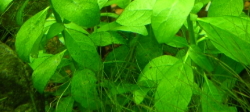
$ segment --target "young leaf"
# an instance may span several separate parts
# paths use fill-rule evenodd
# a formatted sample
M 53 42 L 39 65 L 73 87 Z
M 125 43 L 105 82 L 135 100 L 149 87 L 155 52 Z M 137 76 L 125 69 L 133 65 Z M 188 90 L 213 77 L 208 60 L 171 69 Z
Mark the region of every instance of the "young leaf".
M 246 65 L 250 65 L 250 58 L 248 57 L 250 54 L 250 41 L 247 35 L 249 35 L 248 27 L 249 23 L 245 23 L 248 22 L 244 19 L 233 17 L 219 17 L 222 18 L 218 23 L 214 20 L 219 20 L 219 18 L 215 18 L 199 19 L 199 23 L 206 32 L 208 36 L 208 38 L 212 40 L 212 43 L 216 48 L 229 57 L 237 61 Z M 240 25 L 240 21 L 241 19 L 241 23 Z
M 145 67 L 142 72 L 139 76 L 138 82 L 137 83 L 141 85 L 139 86 L 144 86 L 150 88 L 154 87 L 154 85 L 158 84 L 165 76 L 168 70 L 172 65 L 178 61 L 178 59 L 174 57 L 166 55 L 164 55 L 156 58 L 150 61 Z M 147 93 L 149 89 L 144 89 L 142 90 L 138 90 L 134 92 L 134 99 L 136 104 L 140 104 L 144 98 Z
M 171 41 L 173 37 L 178 31 L 181 27 L 182 26 L 191 10 L 192 10 L 194 3 L 195 0 L 157 0 L 153 8 L 152 20 L 151 21 L 153 30 L 157 40 L 160 43 L 167 43 Z
M 87 27 L 92 27 L 98 24 L 99 24 L 100 20 L 100 13 L 98 4 L 97 0 L 60 0 L 52 0 L 52 4 L 56 12 L 62 17 L 79 25 Z
M 80 68 L 88 68 L 94 71 L 97 71 L 101 69 L 100 64 L 101 66 L 101 59 L 98 54 L 95 46 L 91 39 L 87 36 L 77 31 L 72 30 L 68 29 L 64 31 L 65 41 L 66 46 L 69 52 L 72 57 L 76 62 Z
M 201 49 L 197 46 L 195 45 L 191 45 L 189 48 L 188 53 L 191 59 L 198 65 L 202 68 L 210 72 L 213 71 L 213 67 L 209 60 L 207 58 L 204 53 L 202 53 Z
M 33 84 L 34 86 L 38 91 L 38 92 L 43 93 L 46 86 L 51 77 L 55 72 L 57 68 L 57 67 L 60 63 L 65 51 L 64 51 L 60 53 L 50 57 L 47 59 L 37 67 L 37 69 L 33 72 L 32 77 Z
M 208 82 L 204 83 L 203 87 L 203 91 L 201 96 L 202 112 L 237 112 L 237 108 L 235 107 L 230 107 L 226 105 L 223 104 L 223 98 L 225 94 L 222 90 L 215 86 L 215 84 L 209 80 L 205 80 Z
M 59 103 L 57 107 L 56 108 L 55 112 L 72 112 L 73 108 L 74 100 L 71 96 L 67 96 L 69 97 L 61 98 L 59 101 Z
M 155 95 L 155 106 L 157 111 L 161 112 L 165 111 L 174 112 L 184 112 L 187 108 L 192 96 L 192 86 L 194 82 L 193 78 L 193 74 L 191 66 L 184 63 L 180 60 L 172 66 L 168 70 L 165 74 L 163 78 L 157 88 Z
M 71 84 L 71 90 L 72 96 L 74 99 L 76 101 L 81 104 L 84 108 L 92 109 L 96 109 L 99 108 L 100 104 L 99 97 L 98 99 L 98 94 L 96 88 L 96 82 L 97 80 L 94 73 L 90 70 L 89 69 L 85 69 L 83 70 L 77 70 L 73 76 Z
M 144 36 L 148 35 L 148 34 L 147 30 L 145 26 L 120 26 L 110 29 L 113 31 L 117 31 L 117 30 L 121 31 L 125 31 L 132 32 L 140 34 Z
M 61 23 L 55 23 L 51 25 L 49 30 L 47 34 L 47 39 L 50 39 L 58 34 L 62 31 L 63 31 L 64 27 L 65 26 Z
M 211 4 L 208 11 L 208 17 L 222 16 L 225 15 L 238 16 L 242 13 L 243 7 L 243 0 L 213 0 L 211 3 Z
M 31 61 L 29 59 L 31 53 L 33 49 L 38 49 L 33 47 L 38 47 L 38 46 L 34 44 L 39 44 L 39 43 L 41 39 L 41 34 L 43 30 L 46 17 L 48 8 L 47 8 L 42 11 L 41 11 L 32 17 L 24 23 L 18 32 L 16 38 L 15 47 L 16 45 L 16 50 L 18 55 L 23 61 L 27 62 Z
M 89 36 L 95 44 L 97 46 L 106 46 L 112 44 L 126 44 L 126 40 L 119 34 L 115 32 L 96 32 L 94 33 L 93 33 Z
M 146 0 L 137 0 L 132 2 L 125 8 L 125 10 L 123 12 L 116 21 L 120 24 L 126 26 L 141 26 L 146 25 L 151 23 L 151 17 L 153 6 L 156 0 L 147 0 L 147 2 L 144 1 Z

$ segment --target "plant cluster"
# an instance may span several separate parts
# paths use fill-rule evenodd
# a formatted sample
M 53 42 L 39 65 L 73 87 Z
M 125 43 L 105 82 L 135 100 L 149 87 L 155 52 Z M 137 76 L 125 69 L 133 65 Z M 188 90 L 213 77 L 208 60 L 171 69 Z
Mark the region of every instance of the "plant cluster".
M 250 107 L 249 101 L 250 77 L 248 73 L 248 65 L 250 65 L 250 42 L 249 38 L 250 20 L 247 14 L 243 13 L 244 5 L 243 0 L 215 0 L 213 1 L 207 0 L 92 0 L 50 0 L 50 6 L 39 12 L 23 23 L 16 36 L 15 46 L 18 56 L 25 62 L 29 64 L 34 71 L 32 75 L 32 81 L 35 89 L 39 92 L 45 94 L 48 99 L 46 103 L 46 111 L 67 112 L 78 111 L 109 112 L 113 111 L 118 112 L 128 111 L 143 112 L 151 111 L 164 112 L 201 112 L 226 112 L 249 111 Z M 197 14 L 202 10 L 207 11 L 207 17 L 200 18 Z

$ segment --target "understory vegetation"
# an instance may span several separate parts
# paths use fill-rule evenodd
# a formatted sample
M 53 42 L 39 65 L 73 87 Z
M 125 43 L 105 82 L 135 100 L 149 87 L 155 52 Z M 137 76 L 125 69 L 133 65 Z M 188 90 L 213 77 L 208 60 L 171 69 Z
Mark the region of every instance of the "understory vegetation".
M 250 112 L 250 77 L 249 73 L 250 57 L 250 21 L 248 12 L 249 2 L 245 0 L 150 0 L 23 0 L 17 1 L 5 0 L 0 2 L 0 70 L 1 89 L 0 98 L 0 111 L 55 112 Z

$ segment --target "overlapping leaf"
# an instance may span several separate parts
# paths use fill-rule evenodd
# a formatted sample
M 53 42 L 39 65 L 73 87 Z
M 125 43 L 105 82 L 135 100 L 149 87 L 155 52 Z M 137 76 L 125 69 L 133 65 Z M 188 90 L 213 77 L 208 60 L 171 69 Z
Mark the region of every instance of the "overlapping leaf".
M 151 21 L 152 27 L 157 40 L 160 43 L 167 43 L 172 40 L 173 36 L 176 34 L 183 24 L 191 10 L 192 10 L 194 4 L 194 0 L 157 0 L 153 8 L 152 20 Z
M 52 0 L 52 4 L 56 12 L 62 17 L 79 25 L 87 27 L 92 27 L 98 24 L 99 24 L 100 20 L 100 15 L 99 6 L 97 0 Z
M 33 16 L 28 20 L 24 23 L 18 32 L 16 38 L 15 47 L 16 45 L 16 50 L 18 55 L 23 61 L 27 62 L 31 61 L 29 59 L 31 53 L 34 52 L 39 52 L 37 51 L 32 51 L 38 48 L 40 40 L 41 40 L 41 34 L 43 30 L 46 17 L 48 8 L 47 8 Z

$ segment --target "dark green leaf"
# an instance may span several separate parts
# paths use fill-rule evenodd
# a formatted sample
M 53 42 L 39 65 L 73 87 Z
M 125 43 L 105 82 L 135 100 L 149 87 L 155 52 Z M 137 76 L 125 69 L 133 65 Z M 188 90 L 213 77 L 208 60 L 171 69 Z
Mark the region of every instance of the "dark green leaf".
M 59 103 L 56 108 L 55 112 L 72 112 L 73 108 L 74 100 L 71 96 L 67 96 L 69 97 L 61 98 L 59 101 Z

